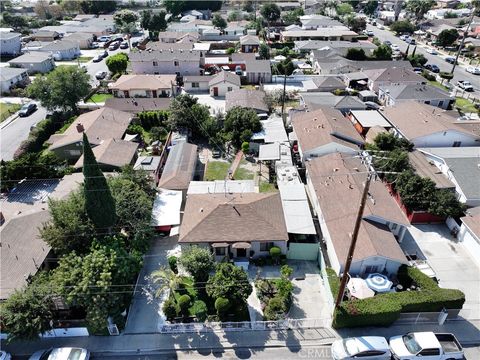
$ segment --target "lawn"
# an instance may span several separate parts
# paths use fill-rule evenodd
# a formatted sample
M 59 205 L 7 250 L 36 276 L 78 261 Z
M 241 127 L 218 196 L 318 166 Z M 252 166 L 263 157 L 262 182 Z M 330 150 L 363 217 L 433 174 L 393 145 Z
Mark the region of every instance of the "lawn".
M 268 183 L 270 182 L 261 181 L 259 187 L 260 192 L 262 193 L 277 192 L 278 190 L 276 189 L 274 184 Z
M 228 169 L 230 168 L 231 164 L 227 162 L 219 161 L 211 161 L 209 162 L 208 162 L 206 171 L 204 179 L 206 181 L 219 180 L 223 180 L 227 177 Z
M 98 93 L 93 95 L 85 102 L 90 103 L 104 103 L 107 99 L 112 98 L 113 98 L 113 95 L 111 94 L 100 94 Z
M 81 63 L 86 63 L 92 60 L 93 58 L 94 57 L 86 56 L 80 56 L 77 60 Z
M 455 106 L 459 108 L 462 112 L 467 113 L 475 113 L 479 111 L 475 108 L 474 103 L 469 100 L 459 97 L 457 97 L 456 100 Z
M 431 85 L 441 89 L 448 92 L 450 91 L 447 87 L 434 80 L 432 81 L 429 80 L 428 83 Z
M 14 104 L 0 103 L 0 122 L 2 122 L 8 118 L 10 116 L 19 110 L 22 107 L 18 104 Z
M 233 177 L 236 180 L 253 180 L 254 178 L 254 174 L 253 172 L 249 170 L 244 168 L 244 164 L 245 165 L 248 163 L 244 160 L 241 160 L 240 164 L 235 173 Z

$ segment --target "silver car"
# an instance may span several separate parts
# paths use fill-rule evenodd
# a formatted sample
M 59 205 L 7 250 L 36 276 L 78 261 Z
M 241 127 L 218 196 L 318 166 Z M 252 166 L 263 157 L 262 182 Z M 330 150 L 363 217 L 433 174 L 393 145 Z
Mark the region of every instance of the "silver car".
M 387 341 L 384 337 L 372 336 L 365 336 L 363 337 L 355 337 L 338 340 L 333 343 L 331 347 L 331 354 L 333 359 L 338 360 L 365 359 L 386 360 L 391 359 L 391 352 Z
M 87 350 L 82 348 L 66 347 L 60 348 L 54 348 L 38 351 L 33 354 L 28 360 L 89 360 L 90 356 L 90 352 Z

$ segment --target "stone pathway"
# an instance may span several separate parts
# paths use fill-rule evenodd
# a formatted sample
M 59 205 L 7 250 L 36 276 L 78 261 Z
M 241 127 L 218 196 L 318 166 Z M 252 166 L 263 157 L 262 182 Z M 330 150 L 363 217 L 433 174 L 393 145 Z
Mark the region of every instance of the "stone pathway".
M 228 179 L 231 179 L 235 173 L 243 157 L 243 152 L 240 150 L 236 155 L 234 160 L 228 171 L 227 175 L 226 175 Z

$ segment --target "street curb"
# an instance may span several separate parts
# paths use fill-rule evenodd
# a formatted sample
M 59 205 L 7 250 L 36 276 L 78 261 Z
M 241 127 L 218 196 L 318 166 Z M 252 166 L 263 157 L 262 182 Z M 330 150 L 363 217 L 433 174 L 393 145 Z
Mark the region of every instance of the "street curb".
M 18 113 L 17 115 L 14 115 L 14 116 L 11 120 L 3 122 L 0 127 L 0 129 L 2 129 L 8 126 L 9 125 L 15 120 L 19 117 Z

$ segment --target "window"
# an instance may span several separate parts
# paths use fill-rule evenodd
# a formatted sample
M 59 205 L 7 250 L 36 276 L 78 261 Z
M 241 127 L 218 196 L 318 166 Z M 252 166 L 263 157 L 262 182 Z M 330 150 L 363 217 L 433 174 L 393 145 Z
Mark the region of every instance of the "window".
M 393 230 L 397 230 L 396 229 L 398 225 L 396 223 L 392 223 L 391 229 Z
M 269 251 L 274 245 L 274 243 L 272 242 L 263 242 L 261 243 L 260 244 L 260 251 Z
M 228 91 L 232 91 L 232 87 L 228 87 L 227 90 Z
M 219 247 L 215 248 L 215 255 L 218 256 L 225 256 L 226 254 L 226 248 L 224 247 Z
M 436 348 L 426 348 L 428 349 L 424 349 L 418 354 L 421 356 L 439 356 L 440 354 L 440 349 Z
M 79 156 L 81 155 L 81 151 L 79 150 L 66 150 L 67 155 L 74 156 Z
M 192 88 L 199 88 L 199 83 L 197 82 L 192 82 Z
M 461 146 L 461 142 L 460 141 L 456 141 L 453 143 L 453 147 L 460 147 Z
M 174 66 L 178 67 L 179 65 L 179 63 L 176 59 L 174 62 Z
M 153 66 L 158 66 L 158 62 L 157 61 L 153 61 Z
M 378 272 L 378 266 L 374 265 L 373 266 L 371 265 L 367 265 L 365 269 L 365 273 L 374 273 Z
M 356 354 L 355 357 L 367 357 L 380 356 L 385 355 L 385 351 L 377 350 L 369 350 L 367 351 L 366 351 Z

